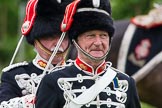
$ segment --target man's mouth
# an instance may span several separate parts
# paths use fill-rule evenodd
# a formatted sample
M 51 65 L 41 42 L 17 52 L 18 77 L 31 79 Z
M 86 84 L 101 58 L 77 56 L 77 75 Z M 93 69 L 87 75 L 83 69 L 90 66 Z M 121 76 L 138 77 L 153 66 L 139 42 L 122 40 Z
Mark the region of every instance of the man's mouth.
M 61 53 L 65 51 L 64 50 L 62 47 L 60 47 L 57 52 L 57 53 Z M 52 53 L 54 51 L 56 47 L 53 47 L 51 50 Z

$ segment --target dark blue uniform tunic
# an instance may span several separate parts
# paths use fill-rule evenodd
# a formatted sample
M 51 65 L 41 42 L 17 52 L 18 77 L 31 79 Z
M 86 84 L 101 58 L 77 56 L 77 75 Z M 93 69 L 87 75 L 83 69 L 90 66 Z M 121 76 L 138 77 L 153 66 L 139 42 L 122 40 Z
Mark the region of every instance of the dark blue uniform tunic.
M 66 94 L 66 90 L 68 91 L 69 90 L 72 95 L 74 98 L 78 96 L 82 93 L 83 88 L 89 89 L 95 82 L 95 80 L 91 79 L 84 79 L 83 81 L 79 81 L 78 75 L 82 77 L 85 76 L 92 77 L 97 74 L 99 78 L 104 75 L 105 71 L 105 69 L 109 67 L 104 63 L 95 71 L 89 66 L 78 59 L 71 65 L 70 66 L 66 66 L 60 70 L 54 71 L 50 74 L 46 75 L 43 79 L 40 85 L 37 93 L 36 104 L 36 108 L 63 108 L 67 103 L 71 101 Z M 116 71 L 117 74 L 110 84 L 101 92 L 99 94 L 95 99 L 85 105 L 82 105 L 81 108 L 97 108 L 97 102 L 100 102 L 99 107 L 102 108 L 140 108 L 140 104 L 138 95 L 136 90 L 136 86 L 134 80 L 130 77 L 123 73 Z M 65 90 L 61 88 L 59 82 L 58 84 L 58 79 L 62 78 L 65 79 L 70 78 L 74 79 L 70 81 L 66 81 L 70 84 L 69 88 Z M 121 86 L 121 90 L 118 89 L 123 96 L 124 94 L 124 100 L 118 101 L 121 99 L 117 99 L 117 88 L 120 88 Z M 108 102 L 106 103 L 104 105 L 104 102 Z M 122 107 L 116 107 L 118 106 L 116 105 L 120 106 Z
M 26 74 L 30 76 L 33 73 L 37 73 L 35 74 L 40 75 L 42 72 L 42 70 L 38 68 L 31 62 L 31 63 L 18 66 L 19 67 L 15 67 L 11 69 L 8 71 L 2 73 L 1 81 L 0 90 L 0 104 L 3 101 L 8 101 L 10 99 L 17 97 L 21 97 L 23 96 L 22 91 L 22 90 L 18 85 L 15 79 L 16 74 L 17 75 Z

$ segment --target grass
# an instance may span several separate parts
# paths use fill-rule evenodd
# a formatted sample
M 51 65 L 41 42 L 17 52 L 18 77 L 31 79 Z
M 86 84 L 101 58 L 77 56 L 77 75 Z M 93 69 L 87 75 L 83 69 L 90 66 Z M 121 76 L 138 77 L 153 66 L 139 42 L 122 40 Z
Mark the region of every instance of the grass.
M 157 108 L 155 107 L 143 102 L 141 102 L 141 108 Z

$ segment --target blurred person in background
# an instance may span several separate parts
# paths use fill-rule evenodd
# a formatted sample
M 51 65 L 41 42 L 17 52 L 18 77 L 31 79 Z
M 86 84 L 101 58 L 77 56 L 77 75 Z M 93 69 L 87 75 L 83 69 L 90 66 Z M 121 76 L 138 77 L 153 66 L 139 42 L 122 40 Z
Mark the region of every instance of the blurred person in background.
M 44 75 L 42 75 L 53 52 L 54 51 L 59 40 L 61 35 L 60 25 L 62 20 L 66 5 L 70 3 L 73 0 L 66 0 L 62 1 L 58 0 L 31 0 L 27 2 L 26 10 L 26 14 L 22 28 L 23 32 L 24 31 L 28 28 L 28 30 L 25 34 L 26 39 L 28 43 L 34 47 L 36 54 L 36 56 L 30 63 L 24 62 L 13 64 L 3 69 L 3 72 L 1 77 L 0 92 L 0 108 L 22 108 L 33 107 L 35 94 L 38 85 L 43 76 Z M 51 71 L 55 66 L 59 66 L 64 65 L 65 61 L 66 54 L 68 53 L 68 50 L 70 43 L 67 35 L 65 37 L 57 51 L 56 55 L 51 62 L 48 68 L 47 69 L 47 73 Z

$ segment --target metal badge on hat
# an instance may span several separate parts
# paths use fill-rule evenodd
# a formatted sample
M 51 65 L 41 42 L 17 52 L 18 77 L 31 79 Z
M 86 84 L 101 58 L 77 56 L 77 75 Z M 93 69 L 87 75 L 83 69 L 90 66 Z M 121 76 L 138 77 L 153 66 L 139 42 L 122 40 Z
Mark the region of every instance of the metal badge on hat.
M 23 39 L 25 35 L 27 35 L 30 31 L 33 25 L 35 19 L 36 13 L 35 11 L 38 0 L 31 0 L 27 3 L 26 10 L 26 15 L 24 21 L 24 22 L 21 29 L 22 35 L 18 43 L 13 55 L 9 65 L 11 65 L 13 62 L 19 49 Z

